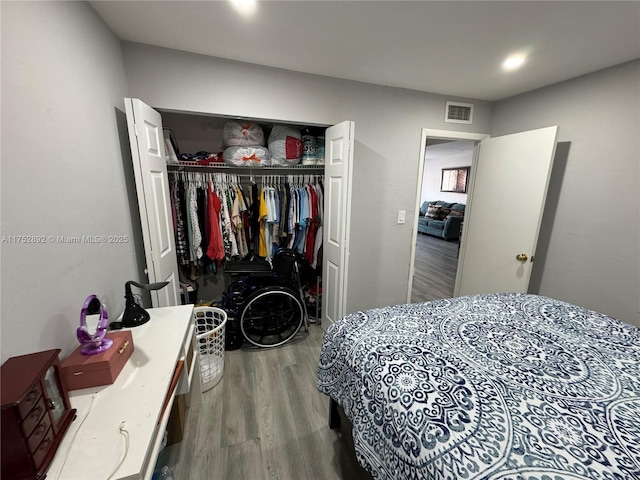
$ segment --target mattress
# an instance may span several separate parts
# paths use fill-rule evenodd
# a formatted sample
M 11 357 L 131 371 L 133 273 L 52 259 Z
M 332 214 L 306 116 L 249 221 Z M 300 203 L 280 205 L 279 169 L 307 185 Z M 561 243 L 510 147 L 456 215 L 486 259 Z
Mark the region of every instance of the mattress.
M 640 479 L 640 329 L 600 313 L 550 298 L 525 294 L 510 293 L 470 296 L 424 303 L 393 306 L 354 313 L 331 325 L 324 334 L 318 369 L 318 389 L 338 402 L 353 425 L 353 439 L 358 462 L 377 479 L 483 479 L 518 480 Z

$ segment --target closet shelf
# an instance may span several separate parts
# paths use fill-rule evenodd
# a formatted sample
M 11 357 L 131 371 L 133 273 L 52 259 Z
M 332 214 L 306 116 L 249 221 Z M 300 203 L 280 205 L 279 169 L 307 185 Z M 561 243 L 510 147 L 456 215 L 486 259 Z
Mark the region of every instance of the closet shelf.
M 283 174 L 323 174 L 325 165 L 299 165 L 293 166 L 255 167 L 237 167 L 224 164 L 208 165 L 183 165 L 167 164 L 168 171 L 208 172 L 213 172 L 240 173 L 256 175 Z

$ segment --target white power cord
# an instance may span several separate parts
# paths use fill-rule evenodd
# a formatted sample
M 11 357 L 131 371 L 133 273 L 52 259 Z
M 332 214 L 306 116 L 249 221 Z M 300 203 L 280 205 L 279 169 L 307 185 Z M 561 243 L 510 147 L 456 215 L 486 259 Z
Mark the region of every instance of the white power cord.
M 65 466 L 72 446 L 79 431 L 83 424 L 86 420 L 91 412 L 94 402 L 98 395 L 97 393 L 94 393 L 91 398 L 91 401 L 88 409 L 85 415 L 82 419 L 75 431 L 71 439 L 64 454 L 63 459 L 54 477 L 57 480 L 62 472 Z
M 126 425 L 125 421 L 121 421 L 119 428 L 119 433 L 124 436 L 125 440 L 125 450 L 124 455 L 108 478 L 107 480 L 111 480 L 124 462 L 128 454 L 129 446 L 129 433 L 126 429 Z
M 68 459 L 72 447 L 79 431 L 86 420 L 89 416 L 93 408 L 94 402 L 98 395 L 96 392 L 91 396 L 91 401 L 88 410 L 75 430 L 71 439 L 71 440 L 67 446 L 63 459 L 54 477 L 55 480 L 59 479 Z M 126 424 L 123 420 L 119 426 L 119 433 L 125 437 L 125 450 L 124 455 L 108 478 L 107 480 L 111 480 L 122 465 L 128 454 L 129 446 L 129 433 L 126 429 Z

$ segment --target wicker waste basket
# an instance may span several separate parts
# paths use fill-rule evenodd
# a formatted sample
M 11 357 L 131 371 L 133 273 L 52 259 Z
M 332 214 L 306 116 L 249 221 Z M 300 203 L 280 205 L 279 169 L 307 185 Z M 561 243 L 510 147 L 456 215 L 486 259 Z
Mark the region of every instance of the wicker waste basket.
M 225 340 L 225 325 L 227 321 L 227 315 L 225 311 L 216 307 L 194 307 L 194 317 L 200 364 L 202 384 L 202 392 L 206 392 L 215 386 L 222 378 L 224 366 Z

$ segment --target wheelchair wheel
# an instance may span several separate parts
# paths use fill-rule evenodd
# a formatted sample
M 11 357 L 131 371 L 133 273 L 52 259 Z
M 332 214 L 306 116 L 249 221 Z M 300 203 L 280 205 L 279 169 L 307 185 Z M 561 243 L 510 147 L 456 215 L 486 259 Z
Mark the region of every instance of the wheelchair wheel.
M 289 288 L 278 286 L 269 286 L 257 290 L 248 297 L 242 309 L 240 317 L 240 325 L 243 336 L 252 344 L 261 347 L 275 347 L 284 344 L 298 332 L 304 321 L 304 311 L 303 306 L 297 294 Z

